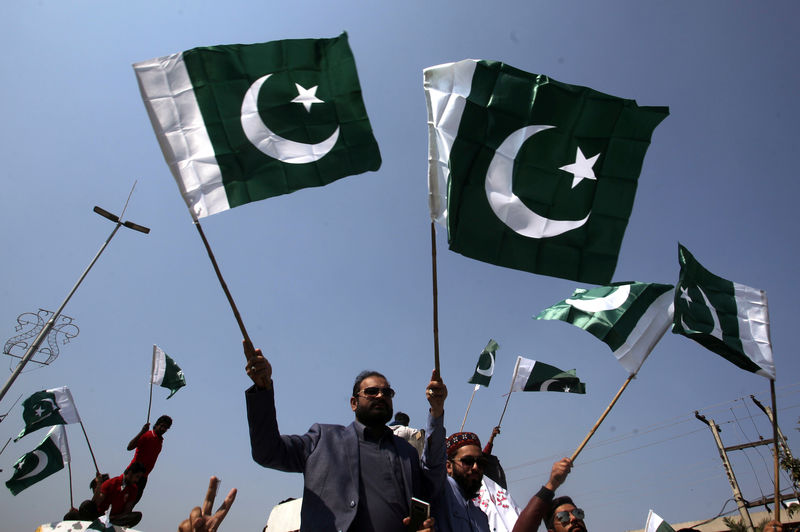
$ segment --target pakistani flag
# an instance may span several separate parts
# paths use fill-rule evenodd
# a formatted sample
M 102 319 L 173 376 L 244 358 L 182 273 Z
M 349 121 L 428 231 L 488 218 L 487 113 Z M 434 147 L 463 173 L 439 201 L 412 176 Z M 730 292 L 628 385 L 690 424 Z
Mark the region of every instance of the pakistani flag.
M 639 107 L 635 101 L 618 98 L 588 88 L 561 83 L 543 75 L 531 74 L 498 62 L 466 60 L 425 69 L 424 77 L 429 129 L 429 204 L 432 218 L 447 227 L 450 249 L 474 259 L 530 272 L 596 284 L 610 283 L 633 204 L 638 179 L 653 130 L 668 114 L 667 107 Z
M 644 532 L 675 532 L 673 528 L 669 524 L 656 514 L 650 509 L 648 515 L 646 525 Z
M 381 158 L 364 106 L 354 60 L 345 33 L 336 38 L 287 40 L 256 44 L 202 47 L 134 64 L 143 99 L 166 160 L 194 220 L 251 202 L 309 187 L 322 186 L 344 177 L 380 168 Z
M 589 289 L 576 289 L 572 296 L 542 311 L 535 319 L 561 320 L 572 324 L 590 333 L 607 344 L 623 367 L 632 374 L 636 374 L 646 358 L 668 329 L 672 321 L 673 286 L 653 283 L 627 282 Z
M 70 455 L 65 431 L 63 425 L 57 425 L 52 428 L 40 445 L 30 452 L 21 457 L 14 465 L 14 475 L 5 483 L 14 496 L 21 491 L 60 470 L 64 468 L 64 464 L 70 462 Z
M 675 312 L 672 332 L 684 335 L 698 342 L 708 349 L 720 355 L 741 368 L 772 379 L 776 379 L 770 338 L 767 300 L 765 292 L 721 278 L 705 269 L 686 248 L 679 244 L 679 261 L 681 268 L 674 300 Z
M 151 383 L 169 389 L 170 393 L 167 399 L 171 398 L 180 388 L 186 385 L 186 381 L 182 370 L 162 349 L 153 344 L 153 355 Z
M 467 381 L 477 386 L 481 385 L 488 387 L 495 368 L 495 362 L 496 352 L 499 346 L 494 340 L 490 340 L 480 355 L 473 376 Z
M 585 383 L 580 382 L 574 369 L 563 371 L 553 366 L 519 356 L 516 363 L 515 370 L 512 382 L 511 391 L 547 391 L 585 394 Z
M 58 388 L 36 392 L 22 402 L 23 414 L 22 414 L 25 426 L 14 441 L 18 440 L 27 434 L 47 426 L 76 423 L 81 422 L 70 391 L 66 386 Z

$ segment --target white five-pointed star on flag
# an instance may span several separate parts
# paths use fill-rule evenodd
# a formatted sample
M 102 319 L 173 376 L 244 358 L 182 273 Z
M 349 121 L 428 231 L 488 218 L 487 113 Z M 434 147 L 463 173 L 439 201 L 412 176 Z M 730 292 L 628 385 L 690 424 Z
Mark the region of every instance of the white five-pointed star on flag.
M 316 97 L 316 91 L 319 86 L 314 86 L 308 89 L 304 88 L 299 84 L 295 83 L 299 95 L 290 102 L 295 103 L 299 103 L 303 105 L 308 113 L 310 112 L 311 106 L 315 103 L 324 103 L 324 101 Z
M 560 169 L 573 174 L 573 180 L 571 186 L 572 189 L 584 179 L 597 180 L 593 170 L 593 166 L 597 160 L 600 154 L 599 153 L 588 159 L 584 155 L 578 146 L 576 153 L 576 159 L 574 163 L 558 168 Z

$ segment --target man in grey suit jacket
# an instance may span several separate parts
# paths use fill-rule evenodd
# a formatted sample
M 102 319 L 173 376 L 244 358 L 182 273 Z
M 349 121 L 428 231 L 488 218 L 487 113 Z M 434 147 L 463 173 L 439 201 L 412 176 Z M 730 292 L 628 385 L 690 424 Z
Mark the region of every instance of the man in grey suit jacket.
M 356 378 L 350 403 L 356 420 L 348 426 L 315 423 L 304 435 L 281 435 L 277 424 L 271 366 L 261 352 L 245 341 L 245 354 L 248 360 L 246 372 L 255 384 L 246 391 L 247 412 L 253 459 L 262 466 L 288 472 L 301 472 L 304 476 L 303 501 L 301 511 L 301 532 L 403 532 L 408 521 L 410 500 L 413 496 L 430 502 L 443 489 L 447 481 L 443 408 L 448 391 L 435 370 L 426 389 L 426 396 L 430 405 L 426 443 L 421 462 L 417 452 L 408 442 L 394 435 L 386 424 L 392 417 L 392 398 L 394 393 L 385 377 L 375 371 L 363 372 Z M 432 528 L 433 520 L 428 519 L 423 526 Z

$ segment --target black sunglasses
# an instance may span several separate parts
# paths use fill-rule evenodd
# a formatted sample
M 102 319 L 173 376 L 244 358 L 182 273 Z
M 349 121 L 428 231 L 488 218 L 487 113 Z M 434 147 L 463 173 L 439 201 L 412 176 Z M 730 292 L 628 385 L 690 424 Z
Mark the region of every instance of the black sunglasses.
M 395 394 L 395 392 L 392 388 L 388 387 L 367 387 L 362 390 L 355 395 L 363 394 L 363 396 L 368 397 L 376 397 L 380 394 L 384 396 L 384 397 L 393 398 Z
M 585 514 L 583 510 L 579 508 L 574 508 L 573 510 L 567 511 L 561 511 L 556 513 L 555 517 L 562 525 L 566 525 L 570 520 L 570 514 L 579 520 L 584 520 Z
M 488 459 L 482 456 L 477 457 L 471 456 L 466 456 L 459 459 L 458 460 L 465 466 L 469 468 L 473 467 L 477 463 L 478 467 L 484 470 L 488 463 Z

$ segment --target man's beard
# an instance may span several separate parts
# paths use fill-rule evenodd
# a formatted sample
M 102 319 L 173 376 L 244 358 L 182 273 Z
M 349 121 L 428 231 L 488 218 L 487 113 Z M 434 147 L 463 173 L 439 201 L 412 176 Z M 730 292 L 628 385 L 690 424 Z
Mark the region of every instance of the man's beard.
M 375 427 L 384 425 L 393 418 L 393 408 L 386 402 L 380 399 L 376 399 L 369 403 L 368 406 L 363 406 L 359 403 L 355 411 L 356 419 L 367 427 Z M 384 408 L 380 408 L 381 404 Z
M 473 478 L 461 473 L 456 469 L 453 469 L 452 475 L 454 479 L 464 492 L 466 496 L 470 497 L 477 494 L 481 486 L 482 475 L 477 476 L 477 478 Z

